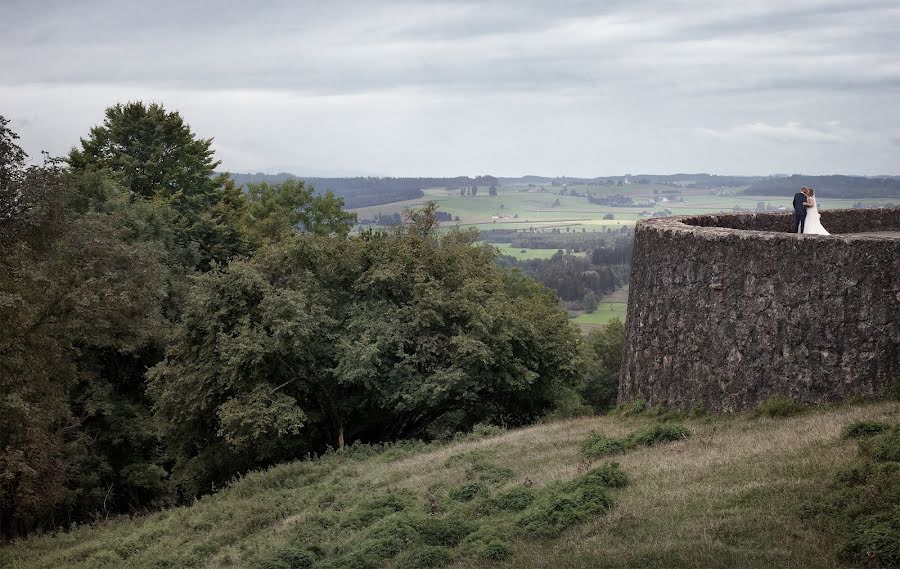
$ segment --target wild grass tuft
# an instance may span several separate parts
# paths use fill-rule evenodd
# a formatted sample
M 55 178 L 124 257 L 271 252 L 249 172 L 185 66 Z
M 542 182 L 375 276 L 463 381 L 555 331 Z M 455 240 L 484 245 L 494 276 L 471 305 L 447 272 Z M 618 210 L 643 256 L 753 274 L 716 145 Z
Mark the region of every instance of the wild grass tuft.
M 806 411 L 808 408 L 787 397 L 776 396 L 766 400 L 755 408 L 752 414 L 754 417 L 783 418 L 798 415 Z
M 662 423 L 647 426 L 634 431 L 624 438 L 612 438 L 593 431 L 582 444 L 581 451 L 586 458 L 596 459 L 625 453 L 640 446 L 651 446 L 688 438 L 692 435 L 690 430 L 677 423 Z

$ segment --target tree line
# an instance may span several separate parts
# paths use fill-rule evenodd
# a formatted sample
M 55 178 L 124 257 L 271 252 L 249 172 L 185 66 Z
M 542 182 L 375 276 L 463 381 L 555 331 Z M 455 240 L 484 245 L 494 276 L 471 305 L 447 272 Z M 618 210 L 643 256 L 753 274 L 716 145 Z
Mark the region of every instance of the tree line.
M 829 198 L 846 198 L 850 199 L 867 198 L 895 198 L 900 196 L 900 177 L 872 177 L 839 175 L 817 176 L 799 175 L 795 174 L 791 176 L 771 177 L 762 178 L 754 182 L 743 192 L 747 195 L 791 195 L 797 192 L 799 188 L 805 186 L 812 187 L 817 191 L 817 195 Z
M 184 502 L 211 491 L 245 471 L 359 441 L 376 442 L 408 438 L 439 439 L 481 423 L 524 424 L 543 416 L 576 393 L 598 409 L 611 404 L 622 334 L 614 329 L 592 343 L 583 342 L 550 290 L 526 276 L 497 265 L 495 248 L 480 244 L 475 230 L 439 230 L 435 205 L 407 213 L 401 225 L 351 236 L 355 218 L 334 193 L 321 194 L 300 180 L 239 185 L 219 173 L 210 140 L 197 137 L 180 116 L 156 104 L 116 104 L 67 157 L 29 167 L 7 120 L 0 117 L 0 440 L 0 535 L 5 537 Z

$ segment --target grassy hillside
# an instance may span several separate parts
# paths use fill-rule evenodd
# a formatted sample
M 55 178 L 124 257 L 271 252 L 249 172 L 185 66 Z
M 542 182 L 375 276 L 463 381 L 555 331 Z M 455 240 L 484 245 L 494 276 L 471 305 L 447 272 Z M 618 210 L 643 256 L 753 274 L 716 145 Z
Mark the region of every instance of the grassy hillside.
M 823 492 L 835 471 L 851 462 L 858 451 L 853 442 L 841 437 L 842 427 L 859 419 L 898 421 L 897 403 L 876 403 L 820 409 L 790 418 L 711 417 L 680 420 L 692 436 L 667 444 L 633 449 L 614 457 L 630 482 L 623 488 L 608 460 L 589 461 L 580 448 L 594 430 L 616 438 L 661 422 L 653 416 L 607 416 L 567 420 L 496 434 L 487 429 L 480 437 L 444 445 L 407 444 L 385 448 L 361 447 L 315 460 L 290 463 L 247 476 L 217 494 L 183 507 L 145 516 L 113 520 L 8 545 L 0 551 L 0 565 L 20 568 L 187 567 L 234 568 L 345 567 L 506 567 L 510 568 L 685 567 L 836 567 L 837 535 L 805 527 L 799 512 L 810 498 Z

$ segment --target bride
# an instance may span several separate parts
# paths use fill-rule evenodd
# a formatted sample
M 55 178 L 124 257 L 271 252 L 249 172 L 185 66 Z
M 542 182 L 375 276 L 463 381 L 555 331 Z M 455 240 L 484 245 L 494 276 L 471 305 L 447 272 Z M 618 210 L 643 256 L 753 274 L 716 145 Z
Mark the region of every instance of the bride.
M 809 205 L 803 231 L 804 234 L 831 235 L 822 225 L 820 221 L 821 217 L 817 207 L 813 188 L 808 188 L 808 198 L 807 202 Z

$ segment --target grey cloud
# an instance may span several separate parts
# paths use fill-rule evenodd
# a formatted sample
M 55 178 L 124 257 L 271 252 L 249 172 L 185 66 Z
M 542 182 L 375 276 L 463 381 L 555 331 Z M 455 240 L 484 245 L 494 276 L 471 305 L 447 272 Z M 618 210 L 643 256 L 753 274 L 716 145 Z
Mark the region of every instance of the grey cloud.
M 835 166 L 829 152 L 842 151 L 847 168 L 885 170 L 889 135 L 900 128 L 900 118 L 886 107 L 900 89 L 900 8 L 895 1 L 843 0 L 758 0 L 743 3 L 697 0 L 458 2 L 405 1 L 265 2 L 163 0 L 151 2 L 0 0 L 0 113 L 32 116 L 40 110 L 41 122 L 22 125 L 23 131 L 50 141 L 55 123 L 84 129 L 118 98 L 165 97 L 165 103 L 187 109 L 218 139 L 223 157 L 250 168 L 301 162 L 318 168 L 399 173 L 414 154 L 418 167 L 453 173 L 455 168 L 493 169 L 487 157 L 513 171 L 519 163 L 593 174 L 603 171 L 679 169 L 746 169 L 746 145 L 770 144 L 771 154 L 756 155 L 753 171 L 790 171 L 792 162 L 806 171 Z M 288 133 L 266 145 L 248 134 L 255 128 L 282 128 L 267 115 L 274 100 L 279 111 L 317 132 L 331 152 L 300 159 Z M 442 133 L 444 142 L 416 140 L 423 126 Z M 859 132 L 872 131 L 864 157 L 849 148 L 860 148 Z M 790 156 L 776 151 L 785 140 L 802 141 Z M 490 134 L 476 141 L 465 133 L 490 123 Z M 506 155 L 490 145 L 501 136 L 508 136 Z M 826 124 L 836 117 L 845 125 L 839 132 Z

